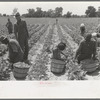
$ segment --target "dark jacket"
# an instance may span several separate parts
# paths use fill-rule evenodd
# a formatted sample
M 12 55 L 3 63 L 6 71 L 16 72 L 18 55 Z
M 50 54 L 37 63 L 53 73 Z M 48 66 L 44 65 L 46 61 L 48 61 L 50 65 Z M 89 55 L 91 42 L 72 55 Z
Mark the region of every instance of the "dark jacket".
M 76 52 L 75 58 L 79 58 L 77 59 L 80 60 L 80 61 L 86 59 L 91 58 L 95 59 L 96 53 L 96 41 L 95 41 L 91 39 L 91 40 L 92 41 L 88 42 L 85 40 L 84 40 L 80 43 L 79 47 Z

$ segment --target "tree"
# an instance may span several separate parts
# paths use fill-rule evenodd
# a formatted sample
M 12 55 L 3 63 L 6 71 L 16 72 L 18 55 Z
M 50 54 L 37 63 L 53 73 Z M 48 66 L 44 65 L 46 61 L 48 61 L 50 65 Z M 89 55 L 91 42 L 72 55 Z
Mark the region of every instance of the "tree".
M 38 17 L 42 17 L 42 11 L 43 13 L 42 8 L 38 7 L 35 9 L 37 9 L 35 13 L 35 16 Z
M 12 15 L 15 15 L 17 13 L 18 9 L 19 8 L 14 8 L 13 11 Z
M 55 17 L 61 17 L 62 16 L 63 8 L 61 7 L 56 7 L 55 10 Z
M 80 16 L 76 14 L 72 14 L 74 15 L 71 15 L 71 17 L 75 18 L 79 18 Z
M 51 9 L 50 8 L 47 12 L 47 17 L 54 17 L 55 15 L 55 11 Z
M 35 15 L 35 10 L 33 9 L 29 9 L 27 10 L 28 12 L 28 17 L 34 17 Z
M 100 17 L 100 7 L 98 7 L 97 16 Z
M 1 12 L 0 14 L 0 18 L 2 16 Z
M 85 13 L 88 17 L 96 17 L 96 13 L 97 15 L 96 10 L 93 6 L 88 6 L 88 8 Z
M 72 12 L 68 11 L 67 14 L 64 15 L 64 17 L 70 18 L 72 14 Z
M 3 14 L 3 16 L 6 16 L 6 14 Z

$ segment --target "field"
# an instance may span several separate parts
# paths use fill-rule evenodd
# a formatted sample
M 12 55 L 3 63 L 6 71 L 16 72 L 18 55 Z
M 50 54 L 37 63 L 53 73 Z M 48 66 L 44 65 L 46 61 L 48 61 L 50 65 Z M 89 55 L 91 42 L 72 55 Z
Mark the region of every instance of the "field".
M 29 60 L 30 60 L 32 64 L 29 70 L 26 80 L 50 80 L 85 80 L 83 79 L 92 80 L 99 80 L 100 78 L 99 71 L 96 72 L 91 75 L 83 75 L 82 72 L 78 78 L 76 74 L 73 79 L 72 76 L 72 71 L 79 68 L 80 66 L 77 64 L 73 62 L 73 60 L 75 53 L 76 49 L 77 49 L 80 42 L 80 41 L 84 38 L 80 36 L 79 24 L 84 23 L 86 26 L 86 32 L 89 33 L 87 32 L 91 33 L 96 31 L 96 28 L 98 24 L 99 19 L 97 18 L 68 18 L 70 19 L 62 18 L 58 18 L 59 22 L 58 24 L 55 24 L 56 19 L 54 18 L 25 18 L 27 25 L 30 37 L 29 40 Z M 65 42 L 67 46 L 65 51 L 66 55 L 68 55 L 66 67 L 66 71 L 63 75 L 59 75 L 59 76 L 52 73 L 50 69 L 51 65 L 51 59 L 52 53 L 49 51 L 54 47 L 61 41 L 63 41 Z M 0 55 L 1 63 L 3 63 L 3 64 L 0 69 L 1 71 L 1 76 L 4 75 L 4 80 L 15 80 L 12 73 L 2 73 L 5 69 L 5 65 L 7 68 L 8 64 L 5 60 L 2 60 L 2 58 L 6 58 L 8 51 L 7 53 L 7 49 L 4 45 L 4 49 L 3 51 L 1 47 L 0 49 L 1 54 Z M 5 17 L 6 18 L 1 17 L 0 20 L 0 34 L 6 34 L 9 36 L 6 28 L 5 25 L 7 22 L 7 18 Z M 13 25 L 16 20 L 13 18 L 11 18 Z M 14 34 L 13 33 L 10 37 L 14 38 Z M 6 76 L 8 77 L 5 77 Z

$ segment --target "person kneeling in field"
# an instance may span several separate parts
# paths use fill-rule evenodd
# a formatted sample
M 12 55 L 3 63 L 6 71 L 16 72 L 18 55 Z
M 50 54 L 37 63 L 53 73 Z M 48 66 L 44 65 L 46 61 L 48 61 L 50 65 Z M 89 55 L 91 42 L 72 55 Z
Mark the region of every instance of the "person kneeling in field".
M 85 25 L 83 23 L 80 25 L 80 29 L 81 33 L 80 32 L 81 36 L 83 36 L 84 38 L 85 32 Z
M 13 66 L 13 63 L 20 62 L 24 61 L 23 60 L 23 56 L 24 54 L 18 42 L 16 41 L 18 40 L 12 39 L 8 39 L 7 37 L 3 36 L 1 36 L 0 39 L 1 43 L 2 43 L 8 46 L 9 54 L 9 61 Z
M 54 50 L 53 48 L 53 55 L 52 59 L 60 60 L 64 61 L 65 59 L 64 60 L 61 56 L 61 54 L 65 56 L 66 58 L 67 56 L 61 51 L 65 50 L 66 46 L 66 44 L 62 42 L 60 42 Z
M 79 65 L 81 61 L 86 59 L 90 59 L 97 60 L 96 55 L 96 40 L 95 42 L 92 38 L 92 35 L 89 33 L 88 33 L 85 38 L 80 44 L 79 47 L 76 52 L 75 59 L 79 60 L 78 61 L 78 63 Z

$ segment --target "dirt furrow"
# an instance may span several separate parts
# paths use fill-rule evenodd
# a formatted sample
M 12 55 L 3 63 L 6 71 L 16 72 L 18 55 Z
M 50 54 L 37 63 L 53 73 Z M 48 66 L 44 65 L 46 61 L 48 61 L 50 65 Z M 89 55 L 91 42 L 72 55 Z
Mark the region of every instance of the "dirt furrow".
M 60 27 L 64 36 L 66 37 L 69 44 L 73 50 L 74 53 L 77 49 L 78 47 L 78 46 L 73 40 L 73 39 L 70 35 L 66 33 L 62 27 L 61 25 Z
M 49 58 L 48 53 L 48 49 L 51 45 L 51 41 L 53 32 L 52 33 L 52 28 L 50 27 L 52 27 L 50 24 L 49 30 L 47 31 L 49 31 L 47 35 L 44 39 L 45 40 L 43 44 L 42 43 L 42 48 L 40 53 L 36 55 L 39 55 L 37 56 L 35 61 L 34 64 L 31 65 L 33 66 L 29 74 L 30 81 L 31 80 L 48 80 L 47 74 L 46 73 L 48 61 Z
M 39 41 L 33 46 L 29 53 L 31 54 L 28 56 L 31 56 L 31 63 L 33 64 L 35 61 L 36 57 L 40 54 L 41 54 L 41 50 L 43 49 L 43 46 L 45 42 L 45 38 L 46 38 L 49 32 L 49 26 L 47 30 L 42 36 L 41 36 Z
M 64 81 L 62 80 L 67 80 L 68 79 L 67 75 L 69 74 L 65 73 L 65 74 L 59 76 L 52 73 L 50 67 L 51 69 L 51 59 L 49 59 L 48 70 L 48 72 L 47 73 L 50 81 L 59 80 L 57 81 L 61 80 Z M 60 41 L 60 38 L 57 31 L 57 27 L 55 25 L 54 32 L 52 42 L 54 48 Z M 48 55 L 51 56 L 53 54 Z

